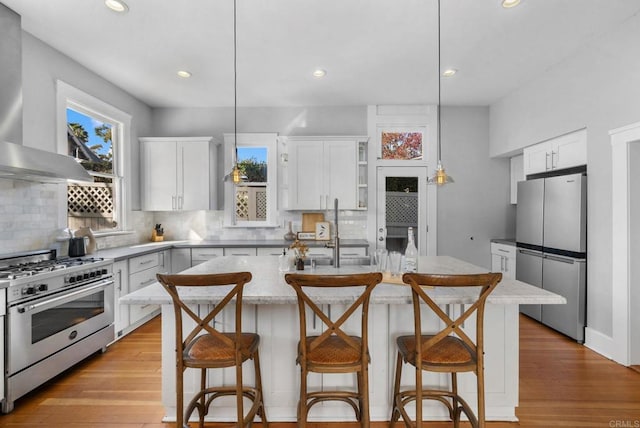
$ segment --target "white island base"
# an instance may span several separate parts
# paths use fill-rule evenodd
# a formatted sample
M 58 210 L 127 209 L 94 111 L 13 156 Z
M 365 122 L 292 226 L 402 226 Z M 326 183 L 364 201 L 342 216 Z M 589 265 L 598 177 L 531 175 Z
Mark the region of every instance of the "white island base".
M 243 330 L 257 332 L 261 337 L 260 352 L 265 404 L 269 421 L 296 421 L 296 409 L 299 395 L 300 371 L 295 362 L 298 337 L 298 314 L 294 291 L 283 281 L 283 273 L 277 272 L 277 261 L 270 257 L 236 257 L 219 258 L 193 268 L 184 273 L 209 273 L 247 270 L 252 272 L 253 280 L 245 287 L 244 300 Z M 515 409 L 518 405 L 519 353 L 518 303 L 564 304 L 562 297 L 514 280 L 503 280 L 490 297 L 485 312 L 485 375 L 486 419 L 492 421 L 516 421 Z M 413 323 L 409 288 L 403 286 L 383 283 L 377 286 L 372 295 L 369 319 L 369 342 L 371 361 L 369 368 L 370 414 L 372 421 L 389 421 L 391 412 L 391 397 L 396 355 L 395 337 L 411 332 Z M 122 298 L 121 302 L 134 304 L 153 303 L 162 304 L 162 398 L 165 409 L 165 421 L 175 421 L 175 372 L 174 313 L 168 295 L 157 283 Z M 419 271 L 438 273 L 479 273 L 487 270 L 449 257 L 422 257 L 419 263 Z M 350 406 L 339 402 L 325 402 L 311 408 L 309 421 L 354 421 L 355 417 Z M 355 374 L 316 374 L 309 376 L 309 386 L 326 390 L 345 387 L 355 389 Z M 232 398 L 225 397 L 214 403 L 207 419 L 213 421 L 235 421 L 235 406 Z M 439 304 L 453 315 L 469 300 L 469 296 L 429 290 Z M 353 301 L 353 297 L 344 293 L 320 296 L 326 313 L 334 319 L 340 311 L 339 307 Z M 475 374 L 459 375 L 459 388 L 468 403 L 476 410 Z M 184 298 L 202 313 L 220 299 L 219 295 L 198 295 L 194 293 Z M 425 401 L 424 414 L 426 420 L 448 420 L 444 406 L 436 402 Z M 210 370 L 210 384 L 233 384 L 235 377 L 233 369 Z M 198 372 L 188 370 L 185 374 L 185 397 L 188 401 L 199 384 Z M 369 271 L 369 267 L 352 267 L 336 269 L 322 266 L 310 273 L 332 274 Z M 450 378 L 448 374 L 424 373 L 425 385 L 447 386 Z M 253 384 L 253 361 L 248 361 L 244 367 L 245 384 Z M 320 332 L 321 322 L 310 314 L 307 323 L 309 332 Z M 233 312 L 227 312 L 215 322 L 232 327 L 234 323 Z M 403 373 L 403 385 L 414 385 L 414 371 L 405 369 Z M 426 326 L 437 326 L 433 315 L 423 318 Z M 474 323 L 467 321 L 464 329 L 473 333 Z

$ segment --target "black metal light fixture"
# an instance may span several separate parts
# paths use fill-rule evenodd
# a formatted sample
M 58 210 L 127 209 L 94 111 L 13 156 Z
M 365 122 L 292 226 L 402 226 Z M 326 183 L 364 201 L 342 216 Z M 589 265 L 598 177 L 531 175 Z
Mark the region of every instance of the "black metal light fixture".
M 233 40 L 234 46 L 233 51 L 234 57 L 233 61 L 234 67 L 234 141 L 233 164 L 231 172 L 224 176 L 224 181 L 232 181 L 235 185 L 247 180 L 247 177 L 242 174 L 238 165 L 237 130 L 237 34 L 236 23 L 237 9 L 236 0 L 234 0 L 233 7 Z
M 438 160 L 436 169 L 433 175 L 428 180 L 428 184 L 432 184 L 440 186 L 446 184 L 455 182 L 451 176 L 447 175 L 441 161 L 441 69 L 441 34 L 440 11 L 440 0 L 437 1 L 438 33 L 438 92 L 437 115 L 437 158 Z

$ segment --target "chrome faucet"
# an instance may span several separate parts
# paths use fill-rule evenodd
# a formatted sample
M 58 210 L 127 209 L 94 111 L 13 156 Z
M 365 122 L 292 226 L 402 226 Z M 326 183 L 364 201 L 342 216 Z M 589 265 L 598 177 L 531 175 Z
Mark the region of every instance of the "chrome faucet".
M 334 206 L 335 216 L 334 220 L 335 226 L 335 230 L 334 234 L 333 241 L 326 244 L 326 248 L 333 248 L 333 264 L 334 268 L 340 268 L 340 241 L 338 227 L 338 201 L 337 197 L 334 201 Z

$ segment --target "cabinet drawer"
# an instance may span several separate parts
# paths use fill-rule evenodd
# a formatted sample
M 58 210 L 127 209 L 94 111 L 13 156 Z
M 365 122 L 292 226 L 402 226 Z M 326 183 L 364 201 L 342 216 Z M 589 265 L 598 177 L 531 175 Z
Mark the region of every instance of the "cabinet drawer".
M 224 252 L 223 248 L 191 248 L 191 265 L 194 266 L 201 263 L 212 259 L 216 257 L 223 256 Z
M 130 274 L 129 279 L 129 293 L 145 287 L 157 281 L 156 274 L 160 272 L 161 268 L 155 267 L 157 268 L 153 268 Z
M 224 248 L 224 255 L 227 256 L 256 256 L 256 248 L 254 247 L 233 247 L 231 248 Z
M 495 243 L 491 243 L 491 253 L 494 254 L 501 255 L 507 257 L 514 257 L 515 259 L 516 253 L 516 247 L 511 245 Z
M 356 257 L 368 256 L 367 255 L 367 249 L 363 247 L 342 247 L 340 250 L 340 254 L 341 258 Z
M 317 247 L 310 247 L 307 254 L 307 257 L 331 257 L 333 254 L 333 249 L 331 248 Z
M 148 254 L 131 258 L 129 260 L 129 271 L 131 274 L 139 272 L 143 270 L 155 267 L 160 265 L 160 252 Z
M 283 249 L 287 249 L 286 250 L 288 254 L 289 250 L 288 247 L 258 247 L 257 250 L 257 255 L 260 256 L 277 256 L 282 255 Z

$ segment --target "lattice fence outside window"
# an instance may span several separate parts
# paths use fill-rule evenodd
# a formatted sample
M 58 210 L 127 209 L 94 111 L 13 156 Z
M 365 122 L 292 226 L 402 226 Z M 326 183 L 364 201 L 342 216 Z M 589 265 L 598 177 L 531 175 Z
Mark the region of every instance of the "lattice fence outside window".
M 69 184 L 67 193 L 68 209 L 68 228 L 75 229 L 82 227 L 90 227 L 94 230 L 112 229 L 115 225 L 114 220 L 115 209 L 114 204 L 114 187 L 112 183 L 86 183 L 82 184 Z
M 267 203 L 267 198 L 266 187 L 236 187 L 236 219 L 242 221 L 266 221 Z

